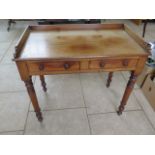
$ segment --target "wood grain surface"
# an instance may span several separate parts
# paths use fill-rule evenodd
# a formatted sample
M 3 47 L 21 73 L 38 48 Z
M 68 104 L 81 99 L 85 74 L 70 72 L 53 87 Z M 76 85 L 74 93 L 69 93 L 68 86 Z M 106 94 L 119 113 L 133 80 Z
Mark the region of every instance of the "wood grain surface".
M 53 31 L 55 32 L 50 31 L 46 31 L 46 32 L 41 31 L 32 32 L 30 33 L 25 45 L 22 50 L 20 58 L 58 58 L 73 58 L 82 57 L 87 58 L 91 56 L 92 57 L 97 57 L 125 55 L 130 55 L 145 54 L 145 50 L 130 37 L 125 31 L 121 30 L 89 30 L 85 31 L 78 30 L 74 31 Z

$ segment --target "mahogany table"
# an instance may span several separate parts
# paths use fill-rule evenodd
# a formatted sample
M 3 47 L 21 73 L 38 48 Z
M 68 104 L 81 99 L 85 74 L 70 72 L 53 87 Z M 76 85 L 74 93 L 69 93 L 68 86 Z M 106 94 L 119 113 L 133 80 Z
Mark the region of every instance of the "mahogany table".
M 25 83 L 28 93 L 33 105 L 37 117 L 39 121 L 43 120 L 42 114 L 40 109 L 34 87 L 33 88 L 32 75 L 39 75 L 41 82 L 44 91 L 46 91 L 46 85 L 44 75 L 55 74 L 75 73 L 88 72 L 94 72 L 105 71 L 110 72 L 109 77 L 107 81 L 107 87 L 109 87 L 112 79 L 112 73 L 115 71 L 131 71 L 131 75 L 127 85 L 121 102 L 117 112 L 118 112 L 119 116 L 123 111 L 138 76 L 142 71 L 146 61 L 148 54 L 144 40 L 131 31 L 126 25 L 122 24 L 71 24 L 73 25 L 32 26 L 28 26 L 25 30 L 15 48 L 14 61 L 15 61 L 21 78 Z

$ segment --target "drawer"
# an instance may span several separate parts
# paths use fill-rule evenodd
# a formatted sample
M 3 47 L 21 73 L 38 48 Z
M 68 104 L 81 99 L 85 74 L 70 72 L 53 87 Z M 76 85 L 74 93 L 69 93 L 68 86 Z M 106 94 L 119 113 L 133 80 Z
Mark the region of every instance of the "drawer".
M 105 59 L 107 60 L 102 59 L 104 60 L 94 60 L 90 61 L 89 66 L 90 69 L 113 69 L 117 68 L 115 69 L 119 69 L 130 68 L 128 69 L 132 68 L 135 68 L 137 63 L 137 59 Z
M 34 72 L 44 72 L 59 71 L 66 71 L 79 70 L 79 62 L 75 61 L 54 61 L 46 62 L 38 61 L 40 62 L 36 61 L 31 61 L 27 63 L 29 70 L 29 71 L 33 73 Z

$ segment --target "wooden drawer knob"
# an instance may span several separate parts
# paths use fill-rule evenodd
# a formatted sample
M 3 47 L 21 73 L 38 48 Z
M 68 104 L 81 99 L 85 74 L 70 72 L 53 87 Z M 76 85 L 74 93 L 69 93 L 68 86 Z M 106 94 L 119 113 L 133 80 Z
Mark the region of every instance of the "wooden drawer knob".
M 39 67 L 40 72 L 41 71 L 44 70 L 44 64 L 40 64 Z
M 124 65 L 122 66 L 128 66 L 128 60 L 123 60 L 122 64 Z
M 102 69 L 105 65 L 105 62 L 101 61 L 99 64 Z
M 70 66 L 67 62 L 66 64 L 65 62 L 64 67 L 66 70 L 70 68 Z

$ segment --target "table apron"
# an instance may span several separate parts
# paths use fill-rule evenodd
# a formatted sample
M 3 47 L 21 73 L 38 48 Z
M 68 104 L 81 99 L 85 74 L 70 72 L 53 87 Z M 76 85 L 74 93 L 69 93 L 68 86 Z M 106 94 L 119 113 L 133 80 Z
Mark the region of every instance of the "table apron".
M 73 73 L 92 72 L 96 72 L 105 71 L 109 72 L 113 71 L 131 71 L 136 69 L 137 63 L 139 59 L 135 58 L 131 59 L 127 58 L 123 59 L 108 59 L 84 60 L 70 60 L 64 61 L 66 60 L 56 60 L 48 61 L 50 60 L 44 61 L 40 60 L 32 61 L 28 61 L 26 62 L 29 74 L 30 75 L 39 75 L 58 74 Z

